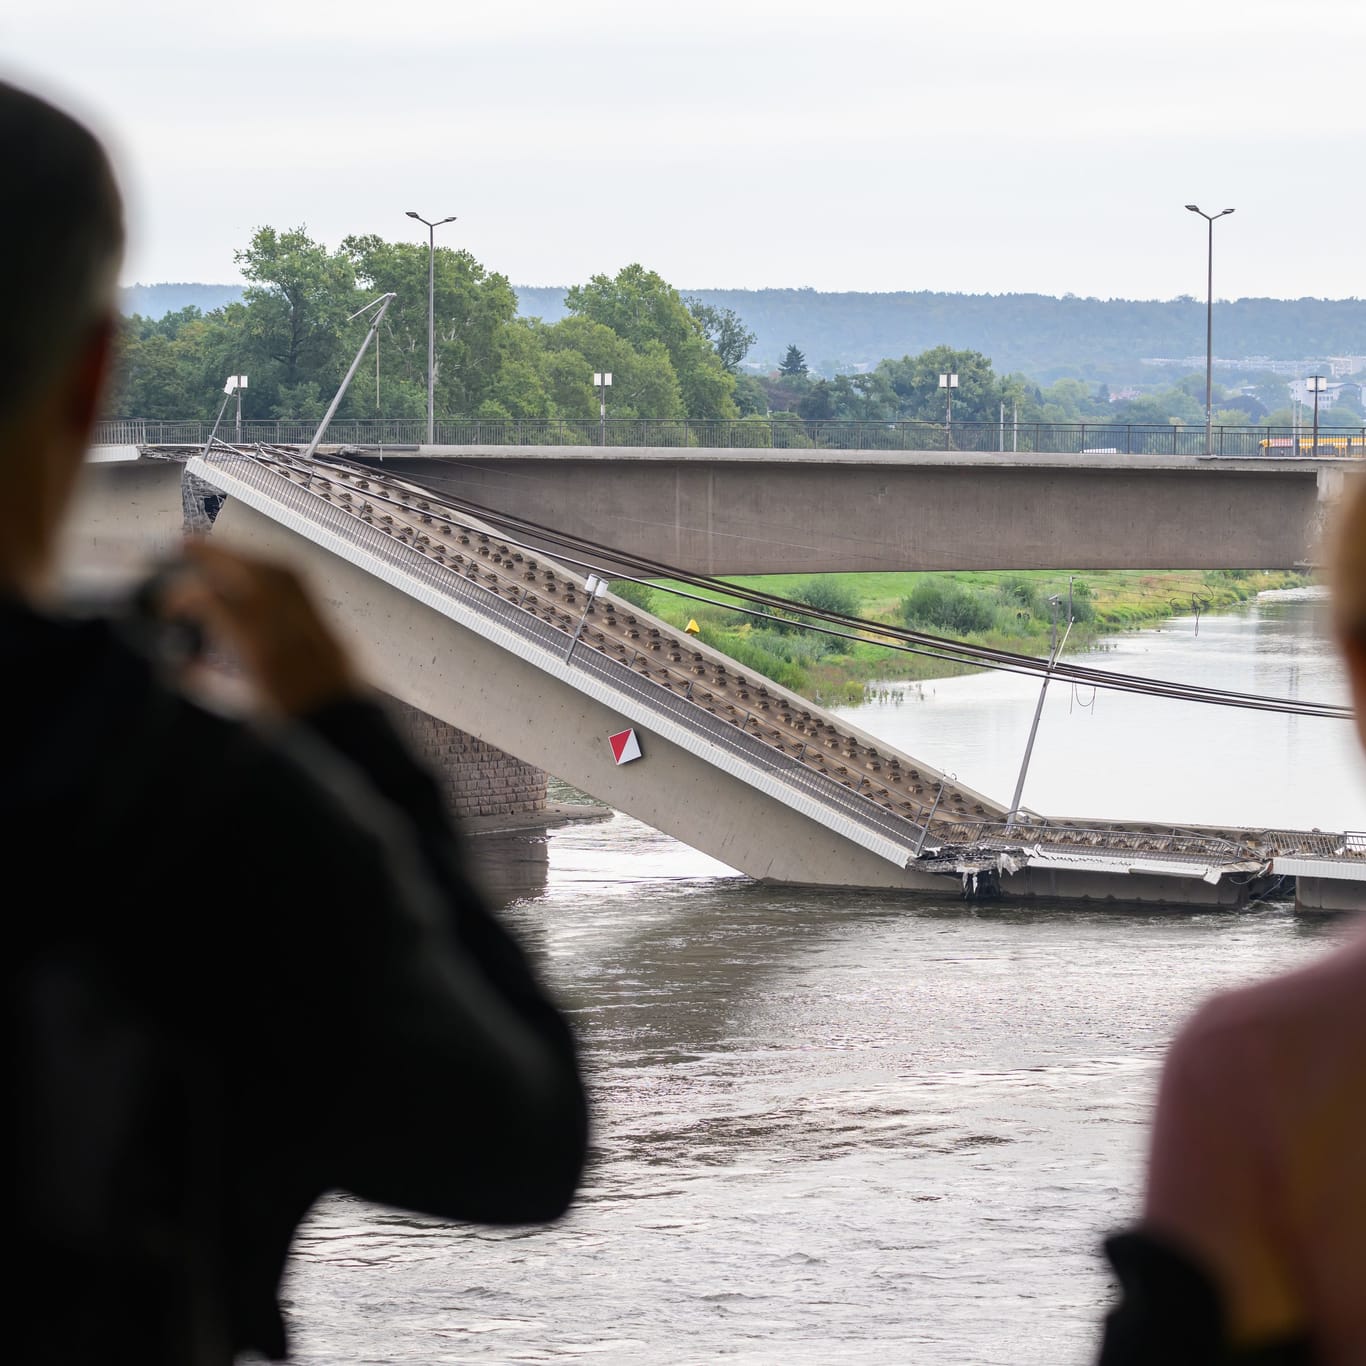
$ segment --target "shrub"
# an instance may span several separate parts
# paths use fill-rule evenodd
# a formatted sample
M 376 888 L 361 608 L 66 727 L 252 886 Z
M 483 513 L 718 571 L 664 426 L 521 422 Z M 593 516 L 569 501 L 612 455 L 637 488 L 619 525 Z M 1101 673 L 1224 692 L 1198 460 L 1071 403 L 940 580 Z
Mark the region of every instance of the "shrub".
M 791 594 L 794 599 L 820 611 L 852 616 L 858 615 L 861 602 L 852 585 L 835 576 L 825 575 L 810 579 L 797 586 Z
M 608 584 L 609 591 L 615 596 L 647 612 L 654 613 L 655 591 L 649 585 L 630 580 L 613 580 Z
M 987 630 L 995 624 L 995 604 L 983 594 L 951 581 L 932 576 L 922 580 L 900 604 L 899 610 L 903 620 L 911 626 L 952 632 L 961 635 Z

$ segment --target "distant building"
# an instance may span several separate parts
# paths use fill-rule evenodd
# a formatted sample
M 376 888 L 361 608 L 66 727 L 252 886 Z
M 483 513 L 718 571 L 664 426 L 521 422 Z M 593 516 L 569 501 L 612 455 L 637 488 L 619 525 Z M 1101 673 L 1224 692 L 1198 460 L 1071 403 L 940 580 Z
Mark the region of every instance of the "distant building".
M 1362 400 L 1362 384 L 1350 381 L 1330 382 L 1319 393 L 1318 398 L 1320 411 L 1331 408 L 1342 398 L 1358 405 Z M 1293 399 L 1309 407 L 1313 406 L 1314 396 L 1309 387 L 1308 378 L 1293 380 L 1289 386 Z

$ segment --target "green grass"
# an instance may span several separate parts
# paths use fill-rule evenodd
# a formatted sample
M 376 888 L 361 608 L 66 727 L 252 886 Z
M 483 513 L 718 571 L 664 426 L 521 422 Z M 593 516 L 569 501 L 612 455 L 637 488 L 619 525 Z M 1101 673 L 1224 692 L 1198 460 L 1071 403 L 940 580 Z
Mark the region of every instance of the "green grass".
M 1078 620 L 1068 640 L 1068 653 L 1092 647 L 1098 636 L 1199 610 L 1216 610 L 1250 599 L 1263 590 L 1305 585 L 1311 579 L 1296 573 L 1244 571 L 1161 571 L 1015 572 L 977 571 L 946 574 L 888 573 L 745 576 L 730 580 L 738 585 L 789 599 L 829 600 L 832 593 L 858 604 L 853 615 L 965 639 L 989 647 L 1043 656 L 1049 652 L 1051 633 L 1049 597 L 1057 593 L 1065 604 L 1071 577 Z M 709 594 L 719 605 L 696 603 L 675 593 L 696 591 L 673 580 L 655 582 L 649 610 L 679 628 L 695 618 L 703 641 L 739 659 L 743 664 L 820 703 L 861 701 L 866 683 L 889 678 L 929 679 L 974 671 L 968 666 L 889 649 L 866 637 L 848 643 L 801 631 L 782 619 L 764 623 L 738 613 L 739 599 L 727 594 Z M 963 632 L 950 629 L 941 621 L 905 616 L 907 607 L 939 611 L 946 620 L 978 621 L 983 629 Z

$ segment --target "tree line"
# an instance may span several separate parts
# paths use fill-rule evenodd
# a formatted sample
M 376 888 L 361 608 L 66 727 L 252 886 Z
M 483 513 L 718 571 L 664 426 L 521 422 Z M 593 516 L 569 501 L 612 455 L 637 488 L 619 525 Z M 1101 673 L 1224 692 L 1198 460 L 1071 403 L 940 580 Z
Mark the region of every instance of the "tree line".
M 695 290 L 709 305 L 736 310 L 757 335 L 755 354 L 774 364 L 794 338 L 805 351 L 812 369 L 824 375 L 869 369 L 882 358 L 918 353 L 940 343 L 989 354 L 1002 371 L 1027 373 L 1042 383 L 1072 377 L 1095 384 L 1151 386 L 1156 375 L 1144 358 L 1204 356 L 1206 311 L 1204 295 L 1157 301 L 1015 293 L 971 294 L 934 291 L 836 292 L 792 289 Z M 1214 301 L 1214 333 L 1216 356 L 1262 356 L 1285 361 L 1366 351 L 1366 298 L 1243 299 Z M 553 319 L 562 315 L 564 288 L 519 288 L 522 311 Z M 1194 263 L 1204 264 L 1203 242 Z
M 338 412 L 342 417 L 421 417 L 426 411 L 428 340 L 428 247 L 369 235 L 348 237 L 334 250 L 312 239 L 303 227 L 285 231 L 263 226 L 235 257 L 247 284 L 241 298 L 205 312 L 192 305 L 159 318 L 133 314 L 120 333 L 118 379 L 107 406 L 111 414 L 155 418 L 213 418 L 228 375 L 247 374 L 243 417 L 317 419 L 330 401 L 370 324 L 356 311 L 382 293 L 395 293 L 376 342 Z M 517 316 L 517 295 L 504 275 L 488 270 L 467 251 L 438 248 L 432 261 L 435 340 L 435 408 L 438 415 L 486 418 L 592 418 L 599 412 L 593 373 L 612 372 L 611 413 L 619 417 L 738 417 L 736 371 L 754 338 L 732 311 L 685 299 L 657 274 L 635 264 L 568 290 L 566 316 L 553 324 Z
M 1065 377 L 1045 387 L 1018 371 L 999 373 L 984 352 L 941 344 L 829 378 L 813 374 L 799 345 L 790 343 L 772 370 L 757 375 L 744 366 L 757 335 L 731 306 L 684 294 L 637 263 L 563 291 L 564 314 L 553 321 L 518 315 L 518 291 L 467 252 L 439 246 L 434 255 L 435 409 L 438 416 L 486 419 L 594 419 L 599 413 L 593 374 L 610 371 L 609 416 L 660 419 L 725 419 L 787 415 L 805 420 L 945 421 L 949 399 L 937 382 L 944 372 L 958 375 L 952 398 L 954 421 L 1111 422 L 1158 425 L 1203 422 L 1204 375 L 1185 376 L 1158 393 L 1112 395 L 1105 383 Z M 190 305 L 159 318 L 134 313 L 122 329 L 117 383 L 106 408 L 111 415 L 166 419 L 214 417 L 228 375 L 248 374 L 243 417 L 316 420 L 326 408 L 369 324 L 357 311 L 382 293 L 395 293 L 374 349 L 338 411 L 341 417 L 421 418 L 426 413 L 428 247 L 369 235 L 347 237 L 333 250 L 311 238 L 304 227 L 284 231 L 262 226 L 236 258 L 247 284 L 240 298 L 206 310 Z M 1290 425 L 1289 389 L 1284 380 L 1269 374 L 1250 392 L 1215 386 L 1216 423 Z M 1362 422 L 1359 394 L 1320 415 L 1322 424 Z

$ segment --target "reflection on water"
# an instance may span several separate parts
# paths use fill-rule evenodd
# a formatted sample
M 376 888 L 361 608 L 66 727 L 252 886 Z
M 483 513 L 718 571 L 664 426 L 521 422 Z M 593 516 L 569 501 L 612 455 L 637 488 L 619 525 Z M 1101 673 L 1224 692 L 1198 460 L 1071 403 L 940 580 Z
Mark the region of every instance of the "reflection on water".
M 1132 1213 L 1156 1065 L 1175 1025 L 1205 992 L 1301 961 L 1347 931 L 1344 923 L 1300 922 L 1285 905 L 1239 914 L 1002 908 L 757 885 L 625 817 L 473 846 L 504 866 L 505 889 L 547 855 L 544 877 L 507 911 L 571 1010 L 582 1038 L 595 1102 L 595 1159 L 581 1200 L 553 1230 L 481 1230 L 412 1219 L 341 1197 L 328 1202 L 306 1227 L 289 1287 L 300 1362 L 400 1362 L 819 1363 L 1086 1363 L 1109 1289 L 1097 1256 L 1098 1238 Z M 1126 802 L 1128 776 L 1114 770 L 1108 801 Z M 987 728 L 995 702 L 975 711 Z M 1210 795 L 1228 795 L 1215 773 Z

